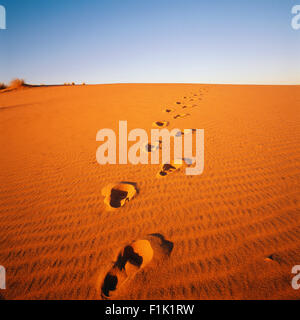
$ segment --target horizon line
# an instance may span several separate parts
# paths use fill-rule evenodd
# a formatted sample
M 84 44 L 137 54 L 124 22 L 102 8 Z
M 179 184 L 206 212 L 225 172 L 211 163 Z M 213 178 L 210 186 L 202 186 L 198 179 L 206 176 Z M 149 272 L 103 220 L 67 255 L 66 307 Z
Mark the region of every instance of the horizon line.
M 229 85 L 242 86 L 246 85 L 253 86 L 300 86 L 300 82 L 298 83 L 240 83 L 222 82 L 218 83 L 218 82 L 214 83 L 198 82 L 113 82 L 93 83 L 89 83 L 85 81 L 79 82 L 72 81 L 75 82 L 73 86 L 84 85 L 118 85 L 129 84 L 140 85 L 147 84 L 162 85 L 160 84 L 173 85 Z M 36 87 L 45 86 L 72 86 L 72 82 L 59 83 L 53 84 L 55 83 L 42 83 L 38 84 L 27 82 L 25 80 L 25 85 Z

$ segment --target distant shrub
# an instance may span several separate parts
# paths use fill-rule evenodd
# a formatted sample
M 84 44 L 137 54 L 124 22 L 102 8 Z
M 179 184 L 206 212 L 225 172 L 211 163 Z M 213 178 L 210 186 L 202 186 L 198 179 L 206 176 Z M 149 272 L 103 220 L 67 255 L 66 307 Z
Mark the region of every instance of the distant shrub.
M 25 81 L 22 79 L 20 79 L 16 78 L 18 79 L 13 79 L 10 83 L 9 87 L 12 88 L 18 88 L 23 86 L 24 84 L 25 86 Z
M 3 83 L 0 83 L 0 90 L 5 89 L 8 87 Z
M 72 82 L 72 86 L 75 86 L 75 82 Z
M 83 81 L 82 85 L 86 85 L 85 81 L 84 83 Z

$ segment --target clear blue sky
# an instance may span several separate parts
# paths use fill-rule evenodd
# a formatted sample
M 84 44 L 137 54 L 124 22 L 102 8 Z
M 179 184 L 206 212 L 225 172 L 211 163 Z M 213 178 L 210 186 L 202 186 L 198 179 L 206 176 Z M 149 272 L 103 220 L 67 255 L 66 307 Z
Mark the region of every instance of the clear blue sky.
M 226 83 L 240 83 L 300 84 L 300 32 L 291 28 L 292 10 L 293 5 L 300 4 L 300 0 L 101 0 L 0 0 L 7 10 L 7 30 L 0 30 L 0 81 L 7 82 L 15 77 L 23 78 L 29 83 L 62 83 L 71 81 L 93 83 L 145 82 Z

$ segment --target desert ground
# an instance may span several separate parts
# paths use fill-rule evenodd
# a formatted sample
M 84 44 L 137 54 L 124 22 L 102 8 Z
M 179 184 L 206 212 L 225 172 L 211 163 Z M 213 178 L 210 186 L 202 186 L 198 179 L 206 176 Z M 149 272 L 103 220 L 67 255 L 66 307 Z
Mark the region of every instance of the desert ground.
M 0 204 L 0 264 L 6 268 L 7 279 L 6 290 L 0 290 L 1 299 L 277 299 L 300 299 L 300 292 L 291 288 L 292 267 L 300 263 L 300 198 L 299 194 L 300 170 L 300 86 L 270 86 L 171 84 L 117 84 L 105 85 L 27 87 L 0 93 L 0 161 L 1 165 Z M 101 128 L 112 128 L 117 134 L 119 120 L 128 120 L 128 129 L 139 128 L 150 130 L 154 121 L 167 121 L 170 128 L 197 128 L 205 130 L 205 166 L 203 174 L 196 176 L 187 176 L 181 167 L 162 178 L 156 178 L 161 165 L 99 165 L 96 160 L 96 151 L 100 144 L 95 137 Z M 114 210 L 107 210 L 103 188 L 124 181 L 132 183 L 138 192 L 123 206 Z M 110 293 L 104 283 L 110 273 L 116 273 L 120 285 Z M 122 260 L 132 250 L 142 261 L 127 264 L 122 272 Z M 189 114 L 185 117 L 175 117 L 179 114 Z M 126 272 L 131 275 L 125 282 Z

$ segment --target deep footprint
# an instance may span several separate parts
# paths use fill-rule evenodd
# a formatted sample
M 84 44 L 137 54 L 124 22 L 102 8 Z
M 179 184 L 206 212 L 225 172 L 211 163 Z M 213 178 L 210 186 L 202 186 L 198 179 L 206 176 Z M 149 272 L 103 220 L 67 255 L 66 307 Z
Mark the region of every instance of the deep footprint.
M 158 150 L 160 147 L 160 141 L 155 142 L 154 144 L 150 144 L 148 143 L 143 146 L 142 151 L 148 153 Z
M 182 166 L 183 164 L 183 160 L 181 159 L 176 159 L 178 160 L 171 161 L 170 164 L 166 164 L 168 163 L 162 165 L 160 170 L 157 175 L 158 178 L 165 177 L 170 174 L 174 172 L 179 170 Z
M 154 252 L 159 260 L 164 256 L 169 256 L 173 248 L 173 243 L 164 239 L 163 235 L 157 234 L 153 234 L 146 237 L 146 239 L 135 241 L 123 248 L 119 253 L 116 261 L 110 270 L 109 270 L 104 279 L 101 286 L 101 296 L 105 299 L 110 299 L 117 294 L 119 289 L 129 280 L 133 278 L 137 273 L 143 269 L 153 260 Z
M 110 184 L 102 189 L 102 195 L 105 197 L 104 202 L 105 203 L 108 210 L 112 210 L 117 209 L 123 206 L 135 196 L 137 192 L 136 186 L 134 183 L 130 183 L 120 182 L 121 183 L 114 184 Z

